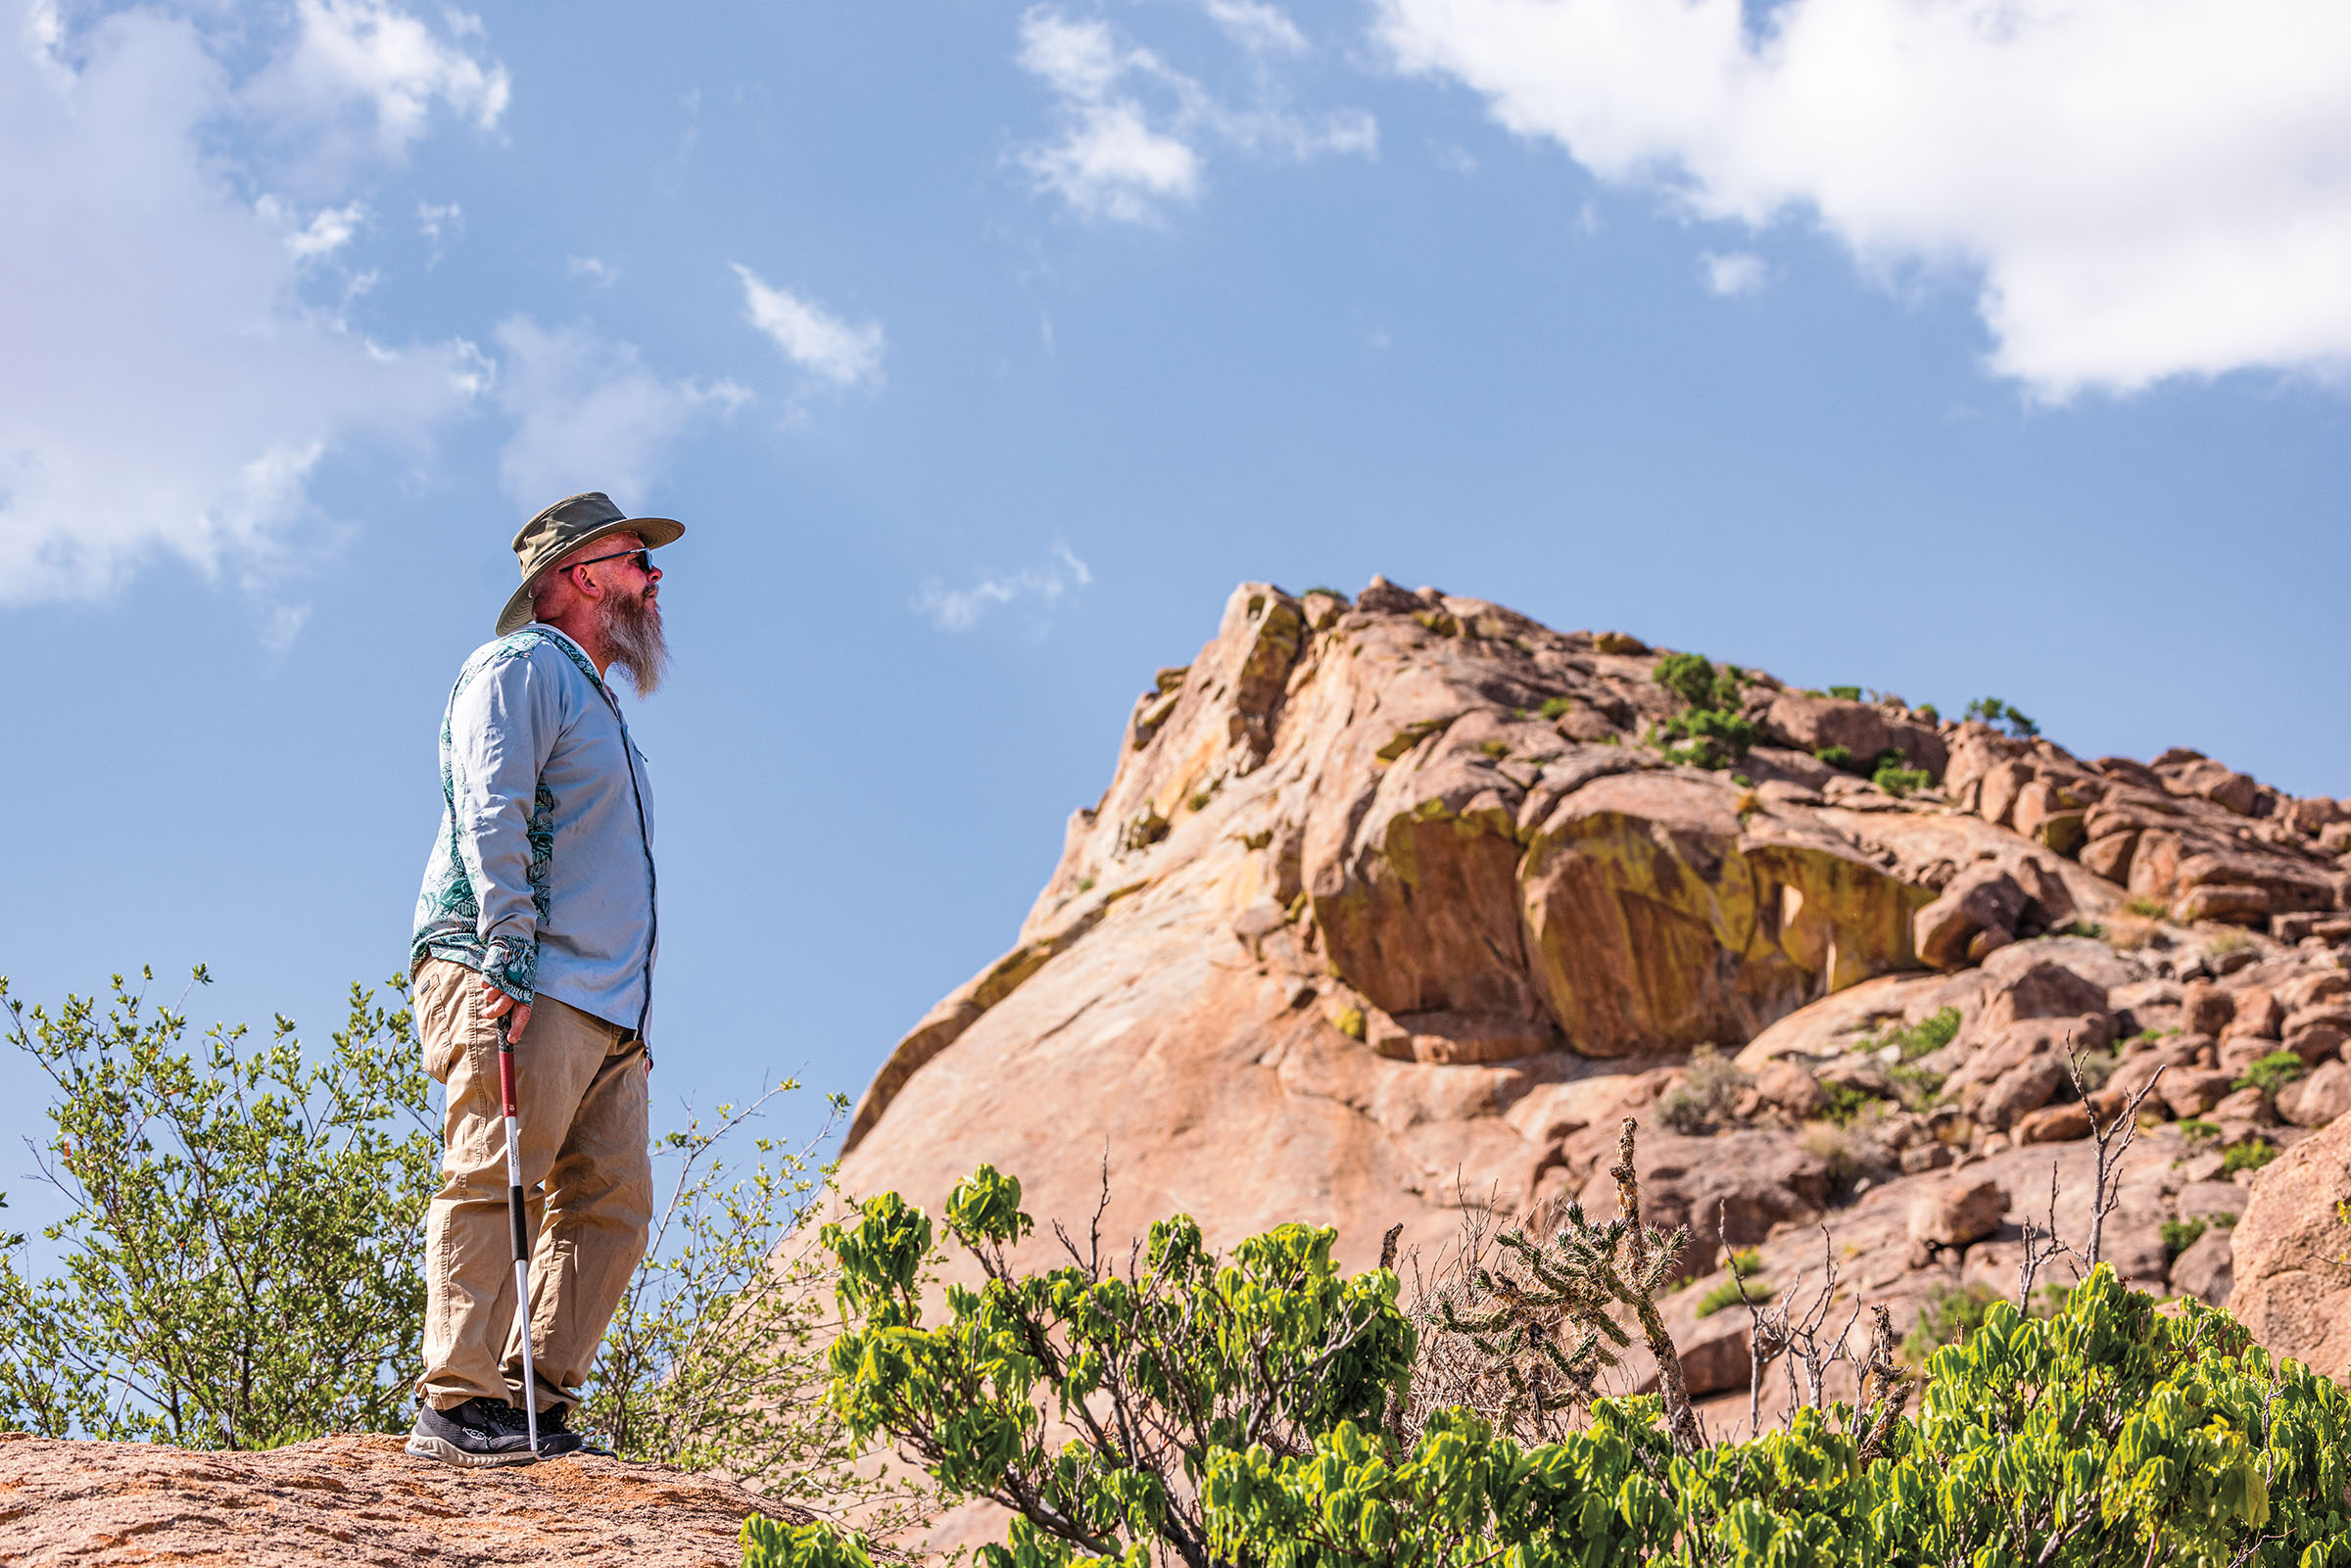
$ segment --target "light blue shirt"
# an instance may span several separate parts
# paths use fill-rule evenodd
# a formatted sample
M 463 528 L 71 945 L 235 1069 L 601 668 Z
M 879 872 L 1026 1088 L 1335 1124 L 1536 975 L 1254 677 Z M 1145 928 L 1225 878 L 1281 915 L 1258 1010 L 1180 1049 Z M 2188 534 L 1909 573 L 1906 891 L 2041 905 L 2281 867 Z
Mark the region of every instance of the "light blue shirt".
M 436 956 L 474 967 L 521 1003 L 545 993 L 606 1022 L 647 1033 L 657 940 L 652 800 L 644 758 L 633 745 L 617 701 L 580 645 L 552 626 L 536 623 L 478 649 L 465 661 L 449 699 L 439 739 L 444 810 L 416 909 L 412 963 Z

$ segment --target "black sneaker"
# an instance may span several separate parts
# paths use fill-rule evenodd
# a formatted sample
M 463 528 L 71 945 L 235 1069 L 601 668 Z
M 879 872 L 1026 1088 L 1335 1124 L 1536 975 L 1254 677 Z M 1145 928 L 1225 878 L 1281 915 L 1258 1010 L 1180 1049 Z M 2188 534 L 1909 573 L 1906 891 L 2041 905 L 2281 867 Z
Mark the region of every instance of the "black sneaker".
M 421 1407 L 405 1449 L 408 1453 L 461 1467 L 487 1467 L 535 1462 L 520 1411 L 503 1402 L 477 1396 L 444 1411 L 427 1405 Z
M 555 1405 L 538 1414 L 539 1453 L 542 1458 L 552 1458 L 578 1453 L 609 1457 L 612 1451 L 569 1427 L 567 1421 L 568 1405 Z

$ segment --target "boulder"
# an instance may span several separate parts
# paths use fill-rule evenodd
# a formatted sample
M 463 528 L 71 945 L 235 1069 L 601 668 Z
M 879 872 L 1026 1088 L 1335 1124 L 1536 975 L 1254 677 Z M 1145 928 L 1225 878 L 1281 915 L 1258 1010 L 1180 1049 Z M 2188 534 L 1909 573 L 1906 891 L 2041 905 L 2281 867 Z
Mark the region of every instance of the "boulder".
M 1754 1090 L 1762 1101 L 1778 1107 L 1799 1120 L 1817 1116 L 1826 1104 L 1826 1094 L 1817 1078 L 1799 1065 L 1780 1059 L 1765 1066 L 1755 1078 Z
M 2227 1305 L 2233 1285 L 2232 1231 L 2216 1226 L 2208 1228 L 2171 1264 L 2170 1283 L 2175 1292 L 2199 1299 L 2219 1307 Z
M 2233 1021 L 2236 1005 L 2235 998 L 2208 980 L 2194 980 L 2183 986 L 2181 1001 L 2184 1027 L 2190 1032 L 2217 1036 Z
M 2176 1117 L 2201 1117 L 2233 1091 L 2234 1074 L 2223 1070 L 2189 1068 L 2166 1072 L 2159 1083 L 2156 1092 Z
M 2048 1106 L 2026 1115 L 2016 1122 L 2014 1135 L 2017 1145 L 2067 1142 L 2089 1137 L 2092 1132 L 2090 1106 L 2077 1101 L 2068 1104 Z
M 1999 1227 L 2010 1206 L 2009 1193 L 1995 1179 L 1952 1182 L 1911 1198 L 1907 1211 L 1907 1235 L 1914 1244 L 1938 1248 L 1963 1247 L 1991 1234 Z
M 2298 1358 L 2319 1372 L 2342 1380 L 2351 1374 L 2351 1265 L 2343 1262 L 2348 1232 L 2336 1213 L 2336 1205 L 2351 1196 L 2351 1118 L 2344 1118 L 2291 1147 L 2255 1174 L 2244 1214 L 2232 1234 L 2233 1281 L 2228 1307 L 2270 1352 Z
M 2254 984 L 2237 995 L 2231 1020 L 2220 1032 L 2224 1041 L 2232 1036 L 2248 1036 L 2274 1040 L 2279 1038 L 2285 1017 L 2283 1007 L 2269 987 Z
M 1970 944 L 1983 933 L 1995 932 L 2010 938 L 2026 904 L 2026 893 L 2014 878 L 1993 864 L 1979 864 L 1959 873 L 1935 900 L 1918 911 L 1912 927 L 1917 956 L 1934 969 L 1955 969 L 1967 960 Z
M 2351 1065 L 2339 1060 L 2324 1061 L 2306 1077 L 2283 1086 L 2276 1096 L 2277 1113 L 2284 1120 L 2295 1125 L 2314 1128 L 2327 1126 L 2351 1109 Z
M 1807 754 L 1837 745 L 1846 748 L 1857 766 L 1866 769 L 1873 759 L 1889 749 L 1900 751 L 1912 767 L 1922 769 L 1938 782 L 1944 777 L 1950 753 L 1934 728 L 1910 720 L 1897 711 L 1877 705 L 1783 690 L 1773 695 L 1762 722 L 1767 735 Z
M 2202 1180 L 2185 1183 L 2175 1202 L 2180 1218 L 2186 1219 L 2226 1216 L 2232 1222 L 2243 1214 L 2249 1196 L 2249 1189 L 2232 1181 L 2217 1180 Z

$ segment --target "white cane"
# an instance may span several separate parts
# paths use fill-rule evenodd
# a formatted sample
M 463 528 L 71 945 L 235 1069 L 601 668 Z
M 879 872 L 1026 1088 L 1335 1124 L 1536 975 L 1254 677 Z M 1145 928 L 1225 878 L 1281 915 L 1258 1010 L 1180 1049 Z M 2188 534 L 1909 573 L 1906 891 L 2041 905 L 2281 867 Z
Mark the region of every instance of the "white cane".
M 518 1332 L 521 1349 L 524 1406 L 531 1453 L 535 1460 L 539 1453 L 528 1271 L 530 1251 L 520 1152 L 513 1056 L 512 1014 L 508 1015 L 500 1031 L 499 1065 L 509 1182 L 509 1212 L 512 1240 Z

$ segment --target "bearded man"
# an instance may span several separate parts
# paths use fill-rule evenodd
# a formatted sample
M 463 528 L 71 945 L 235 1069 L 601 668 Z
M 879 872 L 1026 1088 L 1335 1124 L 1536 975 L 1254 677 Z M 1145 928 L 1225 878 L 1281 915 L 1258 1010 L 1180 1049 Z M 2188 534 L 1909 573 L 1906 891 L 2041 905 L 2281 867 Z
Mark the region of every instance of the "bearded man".
M 418 1409 L 408 1451 L 469 1467 L 522 1462 L 579 1450 L 585 1444 L 566 1419 L 647 1240 L 652 1198 L 648 1137 L 648 1032 L 657 933 L 650 786 L 606 676 L 618 668 L 643 698 L 659 687 L 667 658 L 650 551 L 683 536 L 675 520 L 628 517 L 601 493 L 582 494 L 546 508 L 513 538 L 524 580 L 496 623 L 498 637 L 464 661 L 439 734 L 443 813 L 417 906 L 412 950 L 412 1005 L 426 1071 L 447 1087 L 443 1183 L 426 1215 L 427 1301 Z M 534 1387 L 523 1388 L 498 1061 L 501 1026 L 510 1029 L 520 1120 L 521 1180 L 527 1192 Z M 526 1436 L 525 1399 L 540 1412 L 538 1451 Z

